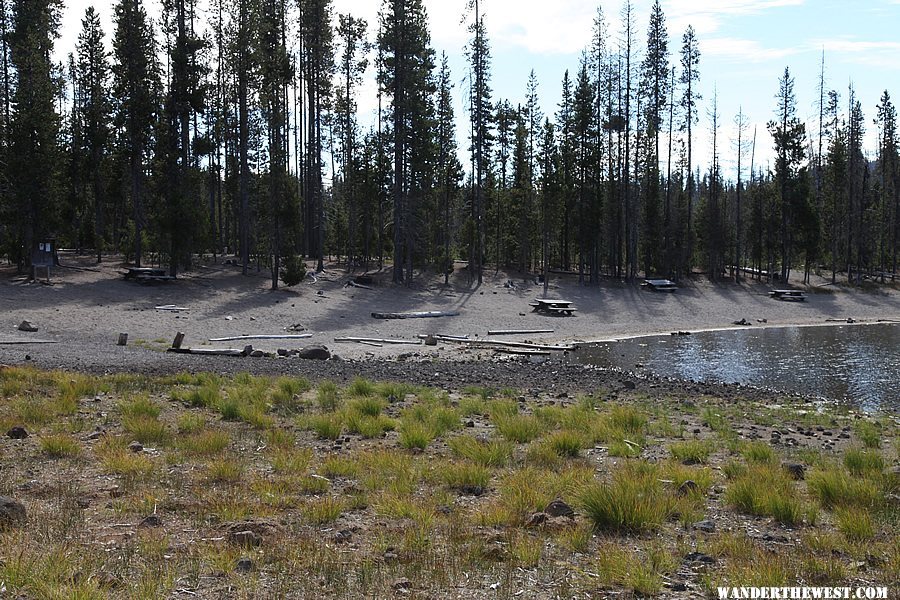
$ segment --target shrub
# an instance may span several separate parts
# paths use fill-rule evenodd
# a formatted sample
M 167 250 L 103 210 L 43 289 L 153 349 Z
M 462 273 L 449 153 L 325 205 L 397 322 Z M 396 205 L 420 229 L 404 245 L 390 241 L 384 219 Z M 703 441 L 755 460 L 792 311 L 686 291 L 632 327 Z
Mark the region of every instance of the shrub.
M 289 287 L 294 287 L 303 281 L 306 275 L 306 264 L 298 255 L 289 255 L 283 259 L 280 274 L 282 281 Z
M 597 530 L 621 533 L 635 533 L 656 530 L 671 516 L 675 503 L 673 495 L 665 490 L 654 469 L 648 468 L 626 466 L 617 470 L 609 482 L 591 484 L 584 489 L 581 496 L 581 505 Z
M 743 450 L 743 455 L 748 462 L 755 463 L 771 463 L 775 462 L 776 458 L 775 452 L 771 446 L 764 442 L 757 441 L 746 444 Z
M 74 457 L 80 455 L 81 449 L 78 443 L 72 436 L 65 434 L 56 434 L 47 436 L 41 438 L 39 444 L 42 452 L 50 457 L 55 458 Z
M 813 471 L 807 478 L 808 487 L 812 495 L 817 498 L 821 505 L 826 509 L 841 508 L 859 508 L 872 509 L 881 502 L 881 495 L 875 483 L 869 480 L 861 479 L 853 479 L 844 471 L 834 468 Z
M 498 432 L 505 438 L 510 441 L 518 443 L 526 443 L 531 441 L 540 436 L 544 430 L 544 426 L 538 418 L 528 415 L 513 415 L 509 416 L 505 415 L 501 416 L 494 415 L 493 420 Z
M 675 443 L 670 446 L 670 452 L 675 459 L 687 464 L 704 464 L 708 462 L 712 450 L 711 446 L 708 442 L 699 440 L 691 440 L 687 441 Z
M 449 440 L 448 444 L 453 452 L 460 456 L 467 458 L 477 464 L 486 467 L 503 467 L 508 463 L 512 455 L 513 446 L 510 442 L 498 440 L 483 442 L 469 436 L 459 436 Z
M 878 451 L 872 450 L 851 449 L 846 452 L 844 459 L 844 463 L 851 474 L 858 477 L 862 476 L 869 477 L 880 474 L 885 469 L 885 462 L 882 456 Z

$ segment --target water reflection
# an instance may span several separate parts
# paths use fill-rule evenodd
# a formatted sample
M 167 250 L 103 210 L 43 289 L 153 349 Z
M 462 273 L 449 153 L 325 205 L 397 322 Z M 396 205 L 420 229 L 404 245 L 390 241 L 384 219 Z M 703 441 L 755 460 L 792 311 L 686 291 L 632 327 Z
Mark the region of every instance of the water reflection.
M 628 340 L 586 348 L 577 354 L 582 362 L 633 370 L 640 365 L 657 374 L 685 379 L 747 384 L 801 392 L 851 402 L 863 408 L 897 410 L 900 406 L 900 325 L 893 324 L 815 327 L 763 328 L 701 333 L 688 336 L 665 336 Z

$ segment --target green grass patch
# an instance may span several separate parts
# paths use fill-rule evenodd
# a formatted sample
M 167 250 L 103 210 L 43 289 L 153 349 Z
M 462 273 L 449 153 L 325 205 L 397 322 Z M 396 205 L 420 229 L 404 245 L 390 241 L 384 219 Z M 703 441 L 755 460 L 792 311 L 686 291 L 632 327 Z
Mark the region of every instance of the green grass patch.
M 73 458 L 81 455 L 81 448 L 76 439 L 70 435 L 66 434 L 54 434 L 46 436 L 40 438 L 39 445 L 42 453 L 52 458 Z
M 502 467 L 507 465 L 512 456 L 513 444 L 507 441 L 501 440 L 482 441 L 470 436 L 459 436 L 450 439 L 447 443 L 453 452 L 457 455 L 468 459 L 480 466 L 489 467 Z
M 597 530 L 618 533 L 637 533 L 657 530 L 672 514 L 676 503 L 672 491 L 667 491 L 659 479 L 657 469 L 647 463 L 636 465 L 629 463 L 614 472 L 610 481 L 592 484 L 586 487 L 581 494 L 580 501 L 585 513 Z
M 712 446 L 709 442 L 701 440 L 689 440 L 675 443 L 670 445 L 670 452 L 673 458 L 680 461 L 685 464 L 707 464 L 712 450 Z

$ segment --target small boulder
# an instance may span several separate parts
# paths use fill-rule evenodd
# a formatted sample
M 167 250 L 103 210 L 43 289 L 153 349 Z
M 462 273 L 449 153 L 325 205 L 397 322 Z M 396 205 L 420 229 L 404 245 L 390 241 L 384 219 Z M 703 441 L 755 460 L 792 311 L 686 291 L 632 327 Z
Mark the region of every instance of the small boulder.
M 687 480 L 679 486 L 677 492 L 678 496 L 687 496 L 685 495 L 696 493 L 700 491 L 700 488 L 698 484 L 692 480 Z
M 247 557 L 241 557 L 237 562 L 235 568 L 236 572 L 246 573 L 252 571 L 254 566 L 251 559 Z
M 298 358 L 313 360 L 328 360 L 332 355 L 325 345 L 310 345 L 299 350 L 297 353 Z
M 138 526 L 140 528 L 157 528 L 162 526 L 162 520 L 159 516 L 155 514 L 151 514 L 143 519 Z
M 243 547 L 258 547 L 262 542 L 262 537 L 253 531 L 246 530 L 244 531 L 235 531 L 229 532 L 227 538 L 229 542 L 235 545 Z
M 250 352 L 250 357 L 257 358 L 266 356 L 265 352 L 261 350 L 252 350 L 254 351 Z
M 0 530 L 16 528 L 24 525 L 27 520 L 27 513 L 24 505 L 12 498 L 4 496 L 0 496 Z
M 552 517 L 561 517 L 574 518 L 575 514 L 574 509 L 561 499 L 557 498 L 548 504 L 544 511 L 547 514 Z
M 15 426 L 10 429 L 6 434 L 9 438 L 18 440 L 27 438 L 29 435 L 25 428 L 21 426 Z
M 432 335 L 427 335 L 425 339 L 424 340 L 424 344 L 427 346 L 437 346 L 437 339 Z
M 38 327 L 34 325 L 28 320 L 24 320 L 19 324 L 18 329 L 19 331 L 28 332 L 38 332 Z
M 684 556 L 683 562 L 686 563 L 713 564 L 717 561 L 711 556 L 698 552 L 692 552 Z
M 134 453 L 141 453 L 144 449 L 143 445 L 137 441 L 132 441 L 128 446 L 129 450 Z
M 392 583 L 392 589 L 398 591 L 407 591 L 411 589 L 412 585 L 409 579 L 403 578 L 399 578 Z
M 804 465 L 797 463 L 785 463 L 783 466 L 784 468 L 794 480 L 800 481 L 805 479 L 805 475 L 806 469 Z
M 531 528 L 540 526 L 545 523 L 549 519 L 549 515 L 544 512 L 539 512 L 533 514 L 526 523 L 525 526 Z
M 707 533 L 714 533 L 716 530 L 716 526 L 714 522 L 710 520 L 705 520 L 694 523 L 692 525 L 695 530 L 701 531 Z

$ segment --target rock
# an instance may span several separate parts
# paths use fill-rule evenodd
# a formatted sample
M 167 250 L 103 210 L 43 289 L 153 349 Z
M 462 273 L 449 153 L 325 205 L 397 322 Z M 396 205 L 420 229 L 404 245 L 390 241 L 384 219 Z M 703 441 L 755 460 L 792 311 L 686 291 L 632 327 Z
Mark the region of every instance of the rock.
M 235 531 L 229 532 L 227 538 L 229 542 L 235 545 L 243 547 L 254 547 L 259 546 L 262 542 L 262 537 L 253 531 L 245 530 L 247 531 Z
M 27 513 L 24 505 L 12 498 L 5 496 L 0 496 L 0 530 L 16 528 L 24 525 L 27 521 Z
M 628 380 L 630 381 L 625 381 L 624 380 L 623 385 L 625 389 L 632 390 L 636 389 L 636 384 L 635 382 Z
M 492 542 L 483 547 L 482 554 L 483 558 L 495 561 L 505 561 L 508 555 L 508 552 L 505 546 L 500 542 Z
M 382 559 L 386 562 L 393 562 L 398 560 L 399 556 L 396 552 L 395 547 L 389 547 L 383 552 Z
M 684 557 L 683 562 L 686 563 L 715 564 L 716 562 L 715 558 L 705 554 L 698 552 L 691 552 Z
M 548 504 L 544 511 L 547 514 L 552 517 L 561 517 L 574 518 L 575 514 L 574 509 L 561 499 L 557 498 Z
M 716 530 L 716 526 L 714 522 L 710 520 L 704 520 L 695 523 L 691 526 L 695 529 L 707 533 L 714 533 Z
M 473 496 L 477 497 L 483 495 L 487 489 L 482 486 L 467 484 L 468 485 L 463 485 L 458 488 L 459 492 L 463 495 Z
M 697 493 L 701 490 L 698 484 L 692 480 L 687 480 L 678 487 L 677 494 L 680 496 L 685 496 L 691 494 Z
M 687 591 L 687 587 L 685 583 L 681 582 L 674 582 L 671 586 L 672 591 L 679 592 Z
M 234 569 L 238 572 L 246 573 L 252 571 L 254 567 L 253 562 L 249 557 L 243 557 L 238 560 Z
M 473 420 L 469 420 L 465 422 L 465 427 L 468 428 L 474 428 L 475 426 L 475 424 Z
M 137 441 L 132 441 L 128 446 L 129 450 L 134 453 L 141 453 L 144 449 L 143 445 Z
M 806 468 L 804 465 L 797 463 L 785 463 L 783 466 L 784 468 L 790 475 L 794 480 L 805 480 L 805 475 Z
M 312 345 L 302 348 L 297 353 L 298 358 L 313 360 L 328 360 L 332 355 L 325 345 Z
M 427 346 L 437 346 L 437 339 L 432 335 L 427 335 L 423 343 Z
M 337 532 L 332 536 L 334 541 L 337 543 L 345 543 L 350 541 L 352 537 L 352 531 L 349 529 L 344 529 Z
M 29 321 L 28 320 L 24 320 L 19 324 L 18 329 L 19 331 L 28 332 L 37 332 L 38 328 Z
M 29 435 L 25 428 L 21 426 L 15 426 L 10 429 L 6 434 L 9 438 L 18 440 L 27 438 Z
M 533 514 L 525 524 L 526 527 L 536 527 L 540 526 L 548 521 L 549 517 L 547 513 L 543 512 L 539 512 Z
M 403 590 L 407 591 L 411 589 L 412 585 L 408 579 L 404 578 L 399 578 L 394 581 L 391 586 L 393 590 L 397 590 L 398 591 Z
M 280 348 L 276 350 L 277 354 L 277 355 L 282 357 L 286 357 L 289 355 L 289 351 L 286 349 Z
M 266 356 L 266 352 L 259 350 L 252 350 L 254 351 L 250 352 L 250 357 L 257 358 Z
M 138 528 L 157 528 L 162 526 L 162 520 L 157 514 L 153 514 L 146 517 L 139 523 Z

